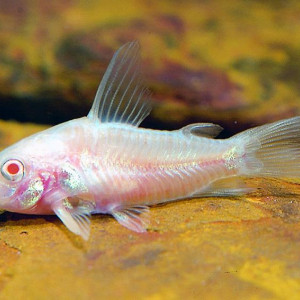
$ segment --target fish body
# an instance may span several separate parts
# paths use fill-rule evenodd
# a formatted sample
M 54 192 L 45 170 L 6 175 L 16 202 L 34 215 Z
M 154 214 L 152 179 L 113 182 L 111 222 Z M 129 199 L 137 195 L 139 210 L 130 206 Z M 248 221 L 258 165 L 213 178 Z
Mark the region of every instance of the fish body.
M 300 139 L 299 135 L 300 116 L 250 129 L 225 140 L 212 139 L 222 130 L 220 126 L 208 123 L 193 124 L 175 131 L 161 131 L 141 128 L 137 127 L 150 111 L 149 94 L 142 84 L 139 63 L 139 47 L 136 41 L 125 45 L 116 52 L 99 87 L 91 110 L 87 117 L 72 120 L 26 138 L 2 151 L 0 155 L 1 174 L 0 179 L 0 208 L 10 211 L 31 214 L 56 214 L 71 231 L 87 239 L 89 235 L 90 214 L 101 213 L 113 215 L 119 223 L 134 231 L 141 232 L 146 231 L 148 222 L 148 207 L 155 204 L 202 195 L 235 195 L 248 192 L 249 188 L 242 186 L 237 179 L 241 176 L 299 177 Z
M 126 206 L 151 205 L 189 196 L 200 190 L 214 180 L 232 175 L 238 172 L 238 168 L 227 168 L 226 163 L 226 153 L 236 147 L 233 143 L 185 134 L 184 130 L 170 131 L 161 131 L 139 128 L 133 126 L 114 123 L 103 123 L 83 117 L 62 124 L 21 141 L 15 151 L 9 148 L 3 154 L 3 163 L 13 157 L 17 158 L 21 147 L 23 157 L 26 157 L 27 164 L 31 166 L 27 177 L 40 178 L 46 190 L 55 191 L 66 188 L 73 192 L 75 196 L 85 198 L 94 203 L 94 209 L 91 213 L 110 213 L 117 207 Z M 47 199 L 48 193 L 43 194 L 38 205 L 29 208 L 29 213 L 40 213 L 51 212 L 51 205 Z M 25 212 L 22 205 L 19 212 Z M 30 145 L 34 145 L 35 155 Z

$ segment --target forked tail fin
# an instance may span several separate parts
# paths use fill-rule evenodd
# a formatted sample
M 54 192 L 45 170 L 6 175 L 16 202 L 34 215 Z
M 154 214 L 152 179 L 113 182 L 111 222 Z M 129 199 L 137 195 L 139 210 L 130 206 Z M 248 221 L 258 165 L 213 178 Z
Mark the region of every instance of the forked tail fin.
M 243 175 L 252 175 L 274 177 L 289 177 L 291 178 L 300 177 L 300 117 L 294 117 L 250 129 L 236 135 L 231 138 L 233 141 L 237 138 L 236 142 L 244 145 L 244 155 L 240 172 Z

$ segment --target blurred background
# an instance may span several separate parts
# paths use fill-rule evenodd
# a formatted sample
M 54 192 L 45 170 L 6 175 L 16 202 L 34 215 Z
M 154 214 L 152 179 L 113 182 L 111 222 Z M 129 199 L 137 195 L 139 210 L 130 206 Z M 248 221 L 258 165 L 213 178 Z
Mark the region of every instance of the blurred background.
M 299 92 L 300 60 L 300 1 L 265 0 L 261 1 L 238 0 L 234 1 L 179 1 L 123 0 L 102 1 L 58 0 L 48 1 L 26 0 L 0 0 L 0 119 L 43 124 L 57 124 L 70 119 L 86 115 L 90 107 L 100 80 L 114 52 L 124 43 L 138 39 L 142 48 L 143 71 L 148 85 L 153 93 L 154 111 L 142 126 L 171 129 L 193 122 L 215 122 L 224 126 L 228 135 L 252 126 L 300 114 Z

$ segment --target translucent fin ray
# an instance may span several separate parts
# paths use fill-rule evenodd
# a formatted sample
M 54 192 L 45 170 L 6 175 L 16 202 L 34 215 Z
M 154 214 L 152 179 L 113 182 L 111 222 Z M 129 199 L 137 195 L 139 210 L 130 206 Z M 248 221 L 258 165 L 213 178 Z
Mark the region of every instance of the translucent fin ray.
M 150 91 L 144 87 L 143 81 L 140 69 L 140 47 L 137 41 L 124 44 L 114 55 L 107 69 L 99 86 L 91 109 L 88 115 L 89 118 L 94 119 L 99 118 L 101 122 L 108 122 L 125 123 L 137 126 L 144 120 L 151 111 L 150 98 Z
M 234 136 L 232 139 L 236 139 L 244 145 L 245 159 L 244 158 L 245 163 L 241 168 L 241 174 L 250 175 L 254 175 L 274 177 L 300 177 L 300 117 L 294 117 L 250 129 Z
M 148 219 L 149 208 L 146 206 L 136 206 L 127 208 L 121 210 L 113 211 L 112 214 L 114 217 L 119 223 L 127 228 L 136 232 L 146 232 L 147 228 L 149 224 L 149 217 Z
M 231 177 L 222 179 L 215 181 L 203 190 L 192 195 L 192 197 L 220 197 L 237 196 L 249 193 L 254 192 L 256 189 L 252 187 L 248 187 L 241 178 L 237 177 L 233 176 L 235 177 Z
M 62 201 L 60 203 L 56 203 L 53 207 L 53 210 L 55 213 L 69 230 L 74 233 L 81 236 L 84 240 L 88 240 L 90 232 L 90 220 L 89 218 L 93 209 L 92 205 L 80 205 L 74 208 L 71 207 Z M 67 203 L 70 203 L 67 201 L 66 199 Z

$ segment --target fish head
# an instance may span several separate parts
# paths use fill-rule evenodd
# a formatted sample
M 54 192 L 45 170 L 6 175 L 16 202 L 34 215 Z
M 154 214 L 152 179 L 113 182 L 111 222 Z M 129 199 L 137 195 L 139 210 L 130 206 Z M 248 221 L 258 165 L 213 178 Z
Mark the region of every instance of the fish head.
M 30 163 L 20 156 L 11 155 L 13 156 L 5 156 L 4 158 L 0 157 L 0 208 L 6 210 L 18 212 L 24 212 L 28 209 L 31 209 L 41 198 L 45 189 L 45 183 L 39 171 L 35 170 Z
M 70 146 L 75 147 L 73 135 L 76 136 L 78 123 L 74 120 L 48 129 L 26 138 L 14 144 L 0 152 L 0 210 L 7 210 L 12 212 L 27 213 L 51 213 L 51 201 L 54 201 L 52 196 L 59 193 L 65 197 L 86 193 L 87 189 L 80 175 L 75 163 L 72 163 L 72 159 L 67 155 L 71 150 L 68 142 L 70 137 L 74 142 Z M 86 117 L 84 120 L 89 121 Z
M 6 210 L 14 212 L 27 213 L 26 211 L 32 213 L 34 207 L 37 203 L 50 188 L 55 179 L 53 164 L 56 159 L 55 153 L 58 149 L 58 145 L 56 144 L 51 148 L 45 139 L 45 134 L 42 133 L 37 135 L 24 139 L 0 152 L 0 209 Z

